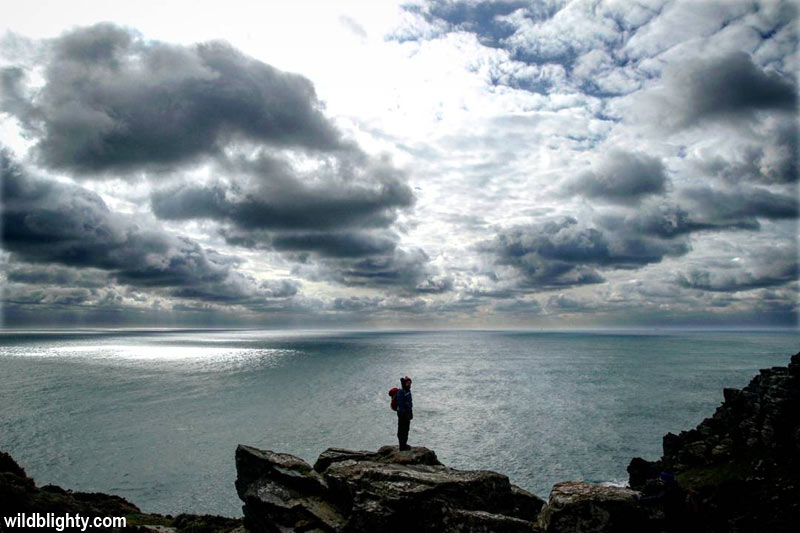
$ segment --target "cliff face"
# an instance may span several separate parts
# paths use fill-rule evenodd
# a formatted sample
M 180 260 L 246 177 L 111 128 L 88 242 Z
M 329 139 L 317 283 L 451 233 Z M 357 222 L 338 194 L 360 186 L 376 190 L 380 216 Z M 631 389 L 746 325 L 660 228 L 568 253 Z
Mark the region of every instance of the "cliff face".
M 511 484 L 506 476 L 491 471 L 468 471 L 452 469 L 441 464 L 433 451 L 418 446 L 403 452 L 387 445 L 376 452 L 357 452 L 330 448 L 322 454 L 313 466 L 294 456 L 266 451 L 240 445 L 236 453 L 238 495 L 244 502 L 245 526 L 252 532 L 312 531 L 322 532 L 411 531 L 531 532 L 543 502 L 539 498 Z
M 663 457 L 652 463 L 639 458 L 634 459 L 628 468 L 631 487 L 646 491 L 661 470 L 675 473 L 680 486 L 690 494 L 689 515 L 702 531 L 794 531 L 800 521 L 800 352 L 792 357 L 789 366 L 762 370 L 744 389 L 727 389 L 723 391 L 724 401 L 714 414 L 692 430 L 675 435 L 670 433 L 663 438 Z

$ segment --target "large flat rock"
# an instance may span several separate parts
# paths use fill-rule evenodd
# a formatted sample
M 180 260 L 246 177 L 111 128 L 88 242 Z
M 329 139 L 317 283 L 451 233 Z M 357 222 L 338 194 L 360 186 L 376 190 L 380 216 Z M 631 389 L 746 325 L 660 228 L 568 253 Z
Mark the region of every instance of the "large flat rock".
M 513 532 L 534 530 L 536 518 L 544 502 L 534 495 L 511 484 L 506 476 L 492 471 L 453 469 L 441 464 L 432 450 L 420 447 L 401 452 L 395 447 L 385 446 L 374 452 L 331 448 L 322 453 L 313 467 L 293 456 L 240 445 L 237 451 L 237 489 L 244 504 L 245 524 L 253 532 L 298 531 L 405 531 L 482 531 Z

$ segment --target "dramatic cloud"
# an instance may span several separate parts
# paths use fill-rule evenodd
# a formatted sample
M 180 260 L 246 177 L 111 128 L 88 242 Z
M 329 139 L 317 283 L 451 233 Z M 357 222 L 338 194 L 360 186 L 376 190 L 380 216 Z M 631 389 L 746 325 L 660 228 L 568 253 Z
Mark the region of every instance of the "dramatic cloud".
M 273 248 L 280 251 L 299 252 L 312 252 L 327 257 L 361 257 L 373 255 L 380 255 L 392 252 L 396 246 L 397 242 L 396 236 L 389 233 L 358 231 L 352 232 L 326 233 L 306 233 L 284 234 L 275 237 L 270 243 Z
M 48 166 L 75 171 L 76 179 L 95 176 L 99 171 L 112 178 L 128 171 L 154 169 L 166 177 L 169 169 L 202 160 L 212 177 L 201 182 L 171 178 L 166 186 L 153 188 L 149 198 L 154 216 L 167 221 L 214 221 L 229 245 L 284 252 L 287 258 L 306 264 L 315 258 L 334 258 L 326 265 L 335 270 L 326 277 L 349 285 L 362 282 L 384 286 L 396 282 L 413 287 L 426 281 L 418 259 L 427 255 L 396 250 L 400 237 L 390 229 L 401 209 L 410 207 L 415 199 L 402 174 L 384 158 L 367 156 L 352 142 L 346 141 L 321 111 L 312 83 L 302 76 L 286 73 L 246 56 L 226 44 L 216 42 L 187 47 L 145 40 L 134 31 L 106 23 L 72 31 L 44 45 L 43 83 L 38 87 L 26 81 L 25 71 L 18 66 L 4 69 L 2 109 L 18 119 L 28 135 L 37 140 L 35 151 Z M 237 298 L 246 291 L 229 282 L 221 293 L 193 287 L 173 291 L 176 296 L 225 301 L 228 292 Z M 217 266 L 186 242 L 179 250 L 192 261 L 185 272 L 213 271 Z M 115 277 L 123 283 L 147 284 L 148 273 L 120 271 Z M 178 279 L 165 278 L 151 283 L 179 285 Z M 89 266 L 98 263 L 97 254 L 86 254 Z M 112 270 L 118 267 L 112 260 L 104 260 Z
M 663 193 L 668 182 L 663 164 L 659 159 L 642 154 L 633 154 L 613 149 L 595 169 L 583 173 L 565 183 L 562 189 L 564 194 L 573 195 L 577 194 L 590 198 L 595 198 L 614 203 L 628 204 L 648 195 Z
M 110 210 L 100 196 L 81 187 L 33 177 L 11 159 L 7 151 L 2 151 L 2 223 L 1 232 L 3 249 L 30 263 L 65 265 L 69 267 L 98 269 L 106 272 L 120 284 L 153 289 L 164 289 L 173 296 L 232 303 L 248 303 L 270 298 L 284 298 L 296 293 L 296 283 L 261 283 L 232 269 L 240 260 L 204 248 L 189 238 L 174 236 Z M 24 282 L 25 274 L 12 270 L 10 279 Z
M 20 164 L 3 159 L 1 282 L 6 315 L 17 324 L 46 319 L 148 323 L 172 313 L 188 323 L 306 324 L 476 326 L 687 324 L 797 325 L 798 189 L 798 9 L 785 0 L 704 3 L 667 0 L 407 0 L 367 7 L 344 4 L 322 9 L 264 7 L 265 17 L 240 17 L 221 5 L 194 13 L 193 24 L 175 26 L 138 20 L 142 35 L 125 18 L 102 24 L 82 10 L 65 10 L 45 27 L 32 15 L 41 9 L 34 0 L 6 13 L 0 34 L 0 141 Z
M 717 271 L 697 269 L 679 275 L 677 281 L 683 287 L 705 291 L 724 292 L 748 291 L 755 289 L 774 287 L 797 281 L 800 274 L 798 263 L 797 251 L 794 247 L 786 246 L 769 246 L 758 249 L 758 255 L 754 254 L 747 257 L 744 266 L 740 260 L 736 267 Z
M 320 254 L 316 261 L 306 261 L 307 255 L 300 254 L 294 258 L 300 263 L 293 268 L 293 273 L 301 277 L 314 280 L 326 280 L 352 287 L 370 287 L 382 289 L 392 294 L 426 293 L 431 294 L 446 292 L 452 288 L 452 282 L 447 278 L 441 276 L 437 269 L 429 265 L 430 257 L 421 248 L 412 248 L 406 249 L 393 246 L 389 249 L 376 252 L 368 249 L 360 256 L 343 257 L 339 254 Z
M 776 184 L 796 182 L 800 176 L 800 127 L 794 115 L 785 120 L 777 122 L 776 126 L 768 128 L 761 138 L 753 142 L 753 131 L 745 141 L 732 147 L 726 157 L 721 156 L 718 151 L 709 149 L 703 150 L 697 162 L 701 171 L 730 183 L 748 182 L 753 183 Z
M 757 230 L 760 226 L 757 220 L 750 218 L 741 219 L 737 218 L 720 220 L 707 217 L 698 219 L 696 214 L 692 216 L 687 209 L 678 205 L 661 203 L 641 206 L 637 211 L 626 214 L 611 212 L 602 213 L 597 216 L 597 224 L 612 231 L 623 227 L 627 232 L 665 239 L 672 239 L 688 235 L 693 232 L 706 230 L 739 229 Z
M 0 109 L 17 117 L 28 133 L 38 139 L 37 148 L 44 162 L 54 167 L 86 172 L 130 170 L 143 166 L 173 164 L 219 152 L 228 143 L 239 140 L 315 150 L 332 150 L 344 147 L 339 133 L 322 113 L 312 83 L 302 76 L 286 73 L 244 55 L 225 43 L 215 42 L 186 47 L 145 40 L 134 31 L 109 24 L 100 24 L 90 27 L 77 29 L 47 43 L 47 62 L 44 67 L 44 84 L 40 87 L 24 85 L 24 72 L 16 66 L 2 72 L 3 92 Z
M 695 58 L 673 60 L 664 71 L 662 84 L 650 91 L 643 93 L 637 101 L 637 108 L 646 121 L 654 121 L 672 129 L 688 128 L 721 121 L 735 124 L 745 121 L 757 120 L 766 114 L 791 115 L 796 113 L 798 102 L 798 91 L 796 81 L 789 75 L 755 65 L 749 53 L 734 51 L 722 56 Z
M 749 55 L 743 52 L 735 52 L 720 58 L 712 58 L 676 64 L 665 72 L 665 88 L 682 99 L 674 111 L 680 112 L 683 125 L 691 125 L 709 118 L 734 118 L 760 111 L 778 110 L 791 112 L 797 109 L 797 88 L 792 78 L 773 72 L 763 70 L 755 65 Z
M 710 224 L 757 227 L 757 218 L 776 219 L 789 219 L 798 217 L 798 197 L 773 193 L 766 189 L 757 187 L 744 187 L 736 189 L 714 189 L 707 187 L 693 187 L 682 190 L 682 196 L 694 205 L 697 213 Z
M 359 227 L 387 227 L 394 221 L 396 209 L 411 206 L 414 194 L 389 164 L 375 164 L 360 168 L 358 176 L 336 160 L 303 175 L 298 173 L 286 162 L 272 158 L 259 158 L 225 170 L 232 173 L 232 180 L 200 186 L 189 183 L 154 191 L 151 200 L 154 213 L 161 219 L 212 219 L 231 223 L 240 230 L 326 230 Z M 246 176 L 251 178 L 252 183 L 247 185 Z
M 399 250 L 400 235 L 391 229 L 399 210 L 412 206 L 414 198 L 410 188 L 402 181 L 403 176 L 386 161 L 372 160 L 360 165 L 348 165 L 348 160 L 338 157 L 303 173 L 281 159 L 260 157 L 227 164 L 233 178 L 207 185 L 182 184 L 172 188 L 153 190 L 151 203 L 155 216 L 168 220 L 209 220 L 222 224 L 220 231 L 228 244 L 247 248 L 279 251 L 289 260 L 302 264 L 297 271 L 346 285 L 364 285 L 388 288 L 395 285 L 398 290 L 409 290 L 426 281 L 428 256 L 420 249 Z
M 497 264 L 511 266 L 520 274 L 522 286 L 539 290 L 598 283 L 605 281 L 596 269 L 630 269 L 661 261 L 666 256 L 683 255 L 689 251 L 688 244 L 684 240 L 659 239 L 636 232 L 633 228 L 620 227 L 605 232 L 579 223 L 575 218 L 568 218 L 512 228 L 500 231 L 494 241 L 484 244 L 484 249 L 495 254 Z

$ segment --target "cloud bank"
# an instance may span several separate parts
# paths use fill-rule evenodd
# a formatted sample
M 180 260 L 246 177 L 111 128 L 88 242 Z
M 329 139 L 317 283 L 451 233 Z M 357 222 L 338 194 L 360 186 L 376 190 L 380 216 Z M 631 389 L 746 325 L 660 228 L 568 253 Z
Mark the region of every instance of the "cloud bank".
M 6 324 L 84 323 L 405 326 L 759 325 L 797 327 L 798 314 L 798 70 L 797 6 L 785 1 L 703 4 L 676 1 L 437 1 L 400 3 L 373 20 L 367 12 L 342 12 L 323 24 L 331 43 L 311 49 L 299 41 L 284 43 L 296 53 L 297 74 L 272 66 L 270 47 L 242 46 L 238 34 L 221 28 L 217 40 L 153 39 L 121 21 L 82 25 L 36 40 L 8 32 L 0 41 L 0 142 L 2 146 L 2 301 Z

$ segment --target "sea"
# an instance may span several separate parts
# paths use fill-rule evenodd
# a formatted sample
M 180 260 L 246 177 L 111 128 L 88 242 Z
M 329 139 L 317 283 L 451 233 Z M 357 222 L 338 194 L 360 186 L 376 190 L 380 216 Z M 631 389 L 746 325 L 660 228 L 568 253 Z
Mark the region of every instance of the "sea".
M 396 418 L 387 393 L 405 374 L 413 378 L 414 415 L 408 443 L 433 449 L 444 464 L 461 469 L 489 469 L 505 474 L 516 484 L 546 499 L 554 482 L 569 480 L 625 484 L 627 463 L 634 457 L 659 458 L 663 434 L 693 428 L 721 404 L 723 387 L 744 387 L 760 368 L 785 365 L 800 348 L 798 331 L 382 331 L 154 330 L 4 331 L 0 331 L 0 449 L 10 453 L 40 485 L 54 484 L 75 490 L 120 494 L 148 512 L 175 514 L 185 512 L 241 516 L 241 504 L 235 492 L 235 450 L 238 443 L 296 455 L 312 463 L 328 446 L 370 451 L 396 442 Z

